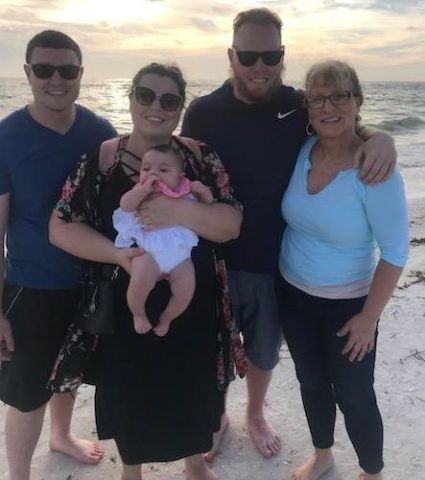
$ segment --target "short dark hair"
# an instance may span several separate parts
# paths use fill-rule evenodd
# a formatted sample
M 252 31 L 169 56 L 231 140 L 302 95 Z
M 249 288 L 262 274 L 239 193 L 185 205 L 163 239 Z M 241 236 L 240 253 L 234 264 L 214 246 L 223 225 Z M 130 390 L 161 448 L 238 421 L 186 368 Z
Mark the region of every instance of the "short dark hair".
M 44 48 L 63 49 L 69 49 L 75 52 L 80 66 L 82 63 L 82 53 L 78 44 L 70 37 L 63 32 L 52 30 L 44 30 L 36 35 L 28 42 L 25 57 L 26 63 L 30 63 L 33 50 L 38 47 Z
M 182 155 L 178 149 L 174 147 L 170 144 L 159 144 L 148 149 L 145 153 L 145 156 L 148 152 L 153 151 L 168 154 L 168 153 L 174 155 L 175 157 L 178 161 L 183 172 L 185 169 L 185 161 Z
M 142 76 L 146 74 L 154 74 L 158 75 L 162 77 L 167 77 L 174 81 L 178 88 L 179 94 L 183 99 L 184 103 L 186 92 L 186 82 L 183 76 L 182 72 L 178 66 L 174 64 L 164 64 L 153 62 L 139 69 L 133 78 L 131 88 L 131 93 L 134 92 L 135 87 L 137 86 Z
M 235 35 L 236 31 L 245 24 L 253 24 L 265 26 L 275 26 L 279 32 L 280 35 L 282 27 L 282 21 L 278 14 L 271 10 L 267 8 L 254 8 L 238 13 L 233 22 L 233 31 Z

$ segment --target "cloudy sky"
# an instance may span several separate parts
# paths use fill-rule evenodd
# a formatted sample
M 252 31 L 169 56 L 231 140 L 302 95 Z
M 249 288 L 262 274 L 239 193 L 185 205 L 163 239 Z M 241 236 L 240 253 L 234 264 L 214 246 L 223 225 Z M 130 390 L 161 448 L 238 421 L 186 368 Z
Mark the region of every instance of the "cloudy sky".
M 49 28 L 61 30 L 69 34 L 82 46 L 86 78 L 128 78 L 142 65 L 153 60 L 162 61 L 176 61 L 183 69 L 189 80 L 223 80 L 228 70 L 226 51 L 231 42 L 232 20 L 239 11 L 258 6 L 268 7 L 276 11 L 284 21 L 283 40 L 286 46 L 287 80 L 300 80 L 309 65 L 321 59 L 332 57 L 350 61 L 356 68 L 363 80 L 425 81 L 425 0 L 259 0 L 255 2 L 239 0 L 0 0 L 0 77 L 23 77 L 22 65 L 27 41 L 41 30 Z

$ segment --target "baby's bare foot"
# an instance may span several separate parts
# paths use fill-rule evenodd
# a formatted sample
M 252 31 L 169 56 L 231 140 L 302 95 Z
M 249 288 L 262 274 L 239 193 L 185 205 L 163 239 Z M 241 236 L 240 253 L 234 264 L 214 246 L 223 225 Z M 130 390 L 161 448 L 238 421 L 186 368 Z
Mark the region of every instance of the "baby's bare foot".
M 153 328 L 154 333 L 159 336 L 165 336 L 168 332 L 171 322 L 171 320 L 169 320 L 163 316 L 161 316 L 159 322 L 157 326 Z
M 134 316 L 133 318 L 135 331 L 139 334 L 144 334 L 151 330 L 152 329 L 152 325 L 151 324 L 146 316 Z
M 332 453 L 330 449 L 316 449 L 313 455 L 302 465 L 294 471 L 291 477 L 291 480 L 317 480 L 333 466 L 333 458 Z

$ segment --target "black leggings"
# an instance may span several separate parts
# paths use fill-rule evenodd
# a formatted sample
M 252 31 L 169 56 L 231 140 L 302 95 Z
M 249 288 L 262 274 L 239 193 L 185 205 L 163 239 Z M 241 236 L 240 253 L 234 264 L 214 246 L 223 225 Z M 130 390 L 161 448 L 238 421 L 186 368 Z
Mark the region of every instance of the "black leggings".
M 336 334 L 348 320 L 362 309 L 366 297 L 351 299 L 332 300 L 311 296 L 291 285 L 283 279 L 279 279 L 277 287 L 283 329 L 290 353 L 295 363 L 297 377 L 299 381 L 303 403 L 314 446 L 322 449 L 332 447 L 334 440 L 334 430 L 337 404 L 343 414 L 347 432 L 357 454 L 361 468 L 366 472 L 372 474 L 379 473 L 383 467 L 383 429 L 381 416 L 376 401 L 373 385 L 376 348 L 365 356 L 361 362 L 355 361 L 350 363 L 346 355 L 341 354 L 348 337 L 337 337 Z

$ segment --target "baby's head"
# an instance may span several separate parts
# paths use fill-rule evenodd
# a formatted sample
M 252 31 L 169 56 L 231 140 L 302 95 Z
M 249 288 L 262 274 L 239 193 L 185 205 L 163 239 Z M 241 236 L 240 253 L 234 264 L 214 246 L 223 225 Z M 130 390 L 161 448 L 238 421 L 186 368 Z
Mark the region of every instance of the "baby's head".
M 181 178 L 184 174 L 185 164 L 183 157 L 177 149 L 168 144 L 164 144 L 150 148 L 144 155 L 142 161 L 140 173 L 140 181 L 142 182 L 148 177 L 153 175 L 155 176 L 172 190 L 176 188 L 181 180 Z

